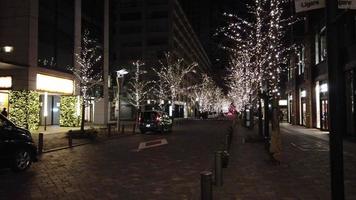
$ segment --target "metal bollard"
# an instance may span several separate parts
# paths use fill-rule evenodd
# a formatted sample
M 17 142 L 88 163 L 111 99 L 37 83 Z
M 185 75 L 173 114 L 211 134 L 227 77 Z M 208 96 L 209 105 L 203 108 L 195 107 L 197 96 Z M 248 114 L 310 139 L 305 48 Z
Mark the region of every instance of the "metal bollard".
M 225 145 L 226 149 L 225 150 L 229 152 L 230 152 L 231 143 L 231 139 L 229 134 L 226 134 L 225 141 Z
M 125 125 L 123 123 L 122 128 L 122 132 L 124 135 L 125 131 Z
M 212 200 L 212 172 L 208 171 L 205 171 L 200 173 L 201 177 L 201 200 Z
M 223 184 L 223 179 L 222 162 L 222 152 L 220 151 L 216 151 L 215 154 L 215 185 L 218 186 L 222 186 Z
M 71 147 L 73 146 L 72 142 L 72 138 L 71 134 L 68 134 L 68 146 Z
M 136 132 L 136 123 L 134 123 L 133 126 L 133 131 L 132 131 L 134 135 Z
M 38 142 L 38 153 L 41 154 L 43 153 L 43 142 L 44 134 L 43 133 L 39 133 Z
M 108 132 L 108 137 L 112 136 L 111 135 L 111 126 L 108 122 L 107 126 Z

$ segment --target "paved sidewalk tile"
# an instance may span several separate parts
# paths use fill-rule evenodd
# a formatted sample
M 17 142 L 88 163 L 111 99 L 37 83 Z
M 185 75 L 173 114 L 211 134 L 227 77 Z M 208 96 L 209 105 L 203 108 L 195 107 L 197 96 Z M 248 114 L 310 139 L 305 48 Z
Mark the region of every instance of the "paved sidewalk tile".
M 320 199 L 325 200 L 330 199 L 330 179 L 328 141 L 319 136 L 311 136 L 312 133 L 302 134 L 303 130 L 299 128 L 295 132 L 292 126 L 281 126 L 283 152 L 281 165 L 277 165 L 270 161 L 270 157 L 265 148 L 264 143 L 257 140 L 246 140 L 243 138 L 248 138 L 252 136 L 257 138 L 257 130 L 250 130 L 240 127 L 235 128 L 233 144 L 231 151 L 231 157 L 229 166 L 224 171 L 224 185 L 220 187 L 214 186 L 213 197 L 218 200 L 257 199 L 285 200 L 292 199 Z M 345 155 L 345 187 L 346 199 L 356 199 L 355 183 L 356 181 L 356 153 L 355 144 L 351 145 L 346 142 L 344 151 L 350 153 Z

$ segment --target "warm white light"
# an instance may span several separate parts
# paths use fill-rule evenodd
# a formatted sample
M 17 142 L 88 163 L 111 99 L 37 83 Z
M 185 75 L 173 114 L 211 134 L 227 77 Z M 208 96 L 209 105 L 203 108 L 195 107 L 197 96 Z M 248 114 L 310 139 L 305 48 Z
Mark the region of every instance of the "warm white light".
M 302 91 L 301 91 L 300 95 L 302 98 L 306 97 L 306 91 L 304 90 Z
M 55 92 L 67 94 L 73 94 L 74 88 L 74 84 L 73 80 L 55 77 L 41 74 L 37 74 L 36 89 L 42 91 L 51 92 Z
M 169 116 L 172 116 L 173 110 L 172 111 L 172 106 L 169 106 Z
M 329 84 L 325 83 L 321 85 L 320 88 L 320 92 L 324 93 L 327 92 L 328 92 L 328 85 Z
M 45 92 L 44 97 L 44 103 L 43 116 L 46 117 L 48 116 L 48 107 L 47 109 L 48 105 L 48 94 L 49 93 Z
M 122 70 L 118 70 L 117 73 L 117 77 L 122 77 L 126 74 L 128 74 L 128 71 L 125 69 L 120 69 Z
M 147 104 L 150 104 L 152 102 L 149 100 L 147 100 Z
M 287 106 L 288 105 L 288 101 L 286 100 L 279 100 L 279 106 Z
M 11 88 L 12 86 L 12 78 L 11 76 L 7 76 L 5 77 L 0 77 L 0 88 Z
M 80 96 L 77 96 L 76 109 L 76 115 L 79 116 L 80 116 Z
M 13 52 L 14 48 L 13 46 L 4 46 L 3 49 L 5 53 L 9 53 Z

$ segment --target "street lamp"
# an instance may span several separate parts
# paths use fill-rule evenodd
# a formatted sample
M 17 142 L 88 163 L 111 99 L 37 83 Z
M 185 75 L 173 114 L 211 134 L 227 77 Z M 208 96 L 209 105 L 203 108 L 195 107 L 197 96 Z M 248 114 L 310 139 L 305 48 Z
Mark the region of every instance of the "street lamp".
M 117 110 L 116 108 L 117 114 L 117 129 L 119 132 L 120 124 L 120 89 L 122 82 L 122 80 L 120 83 L 120 78 L 123 78 L 125 74 L 128 74 L 128 71 L 125 69 L 121 69 L 115 72 L 117 72 L 116 80 L 117 84 L 117 100 L 116 105 L 117 103 Z
M 12 46 L 4 46 L 0 49 L 4 52 L 7 53 L 12 53 L 14 49 L 14 47 Z

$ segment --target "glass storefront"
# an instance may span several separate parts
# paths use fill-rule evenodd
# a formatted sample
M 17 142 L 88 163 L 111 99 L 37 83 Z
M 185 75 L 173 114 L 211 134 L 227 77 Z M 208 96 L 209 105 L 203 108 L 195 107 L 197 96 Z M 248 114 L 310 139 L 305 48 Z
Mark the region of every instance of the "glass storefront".
M 1 92 L 0 90 L 0 109 L 3 110 L 1 109 L 6 108 L 8 110 L 9 107 L 7 106 L 9 106 L 8 101 L 8 93 L 6 92 Z

